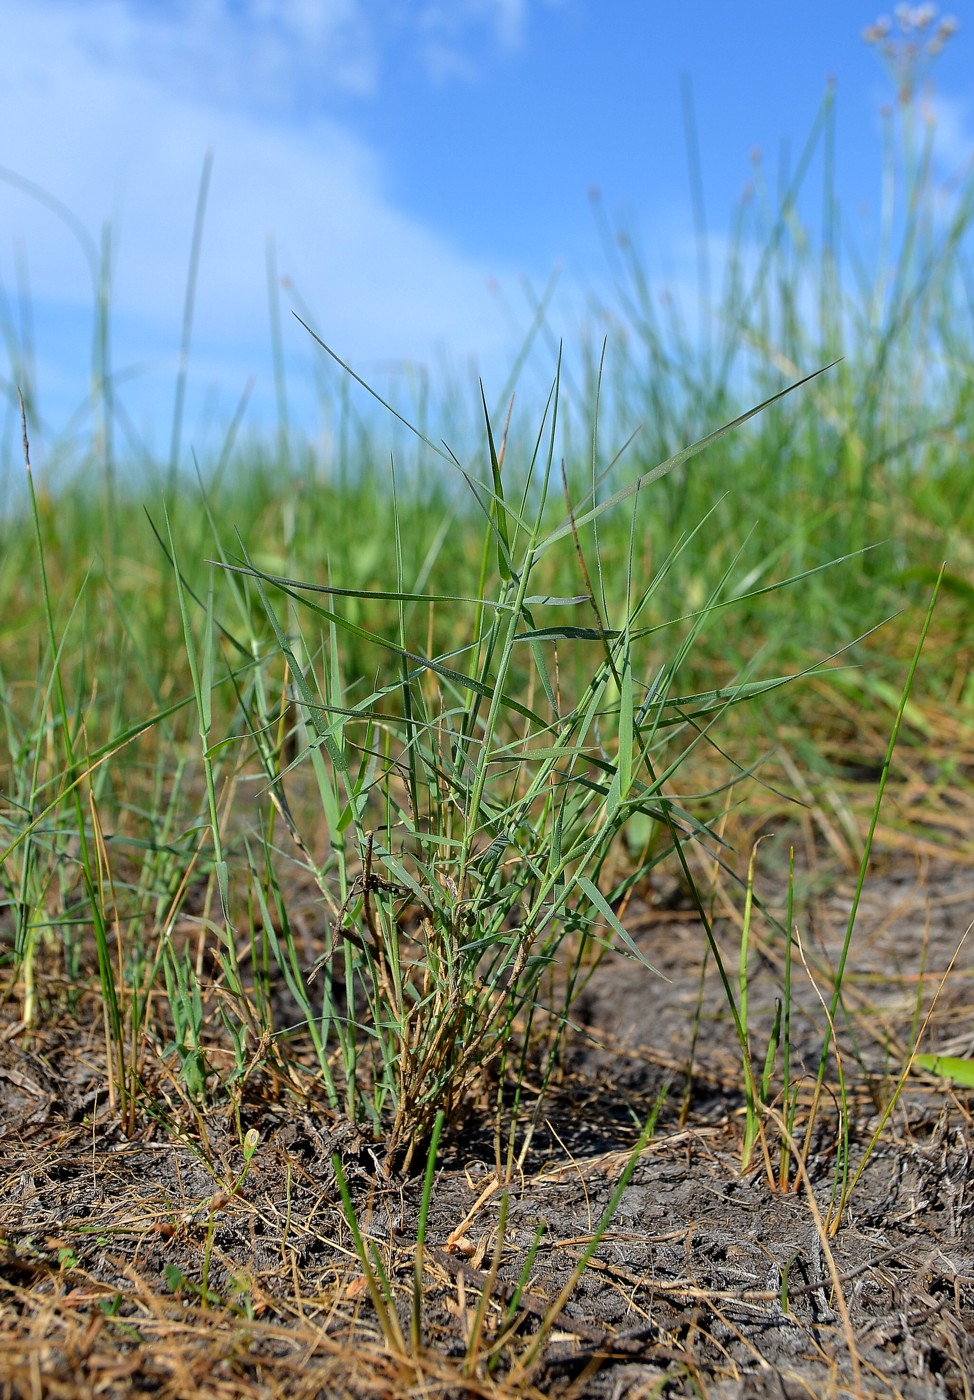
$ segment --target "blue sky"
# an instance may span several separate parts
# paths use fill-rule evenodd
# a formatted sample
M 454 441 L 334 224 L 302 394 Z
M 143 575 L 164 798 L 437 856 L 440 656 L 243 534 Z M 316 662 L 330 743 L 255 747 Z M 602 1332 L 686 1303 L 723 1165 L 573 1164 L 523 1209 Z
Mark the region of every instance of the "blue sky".
M 782 159 L 794 163 L 832 80 L 836 96 L 835 174 L 846 221 L 874 225 L 881 195 L 882 105 L 891 101 L 892 85 L 861 33 L 884 8 L 875 0 L 749 0 L 741 6 L 718 0 L 311 0 L 0 0 L 0 164 L 15 180 L 0 181 L 0 286 L 15 340 L 30 345 L 43 444 L 55 442 L 86 397 L 91 359 L 92 273 L 75 232 L 23 184 L 30 181 L 68 210 L 95 250 L 111 230 L 112 357 L 121 402 L 137 431 L 163 456 L 167 450 L 194 208 L 204 157 L 213 154 L 191 355 L 184 445 L 213 440 L 212 424 L 225 425 L 252 375 L 248 422 L 257 430 L 275 420 L 267 286 L 269 239 L 280 278 L 283 340 L 292 423 L 311 440 L 323 431 L 312 381 L 317 353 L 288 311 L 304 306 L 327 341 L 361 373 L 384 381 L 398 366 L 425 366 L 437 385 L 477 367 L 491 383 L 502 379 L 530 319 L 523 281 L 538 290 L 561 267 L 550 325 L 571 344 L 591 302 L 611 294 L 589 192 L 597 186 L 606 213 L 638 233 L 652 272 L 678 296 L 693 285 L 695 259 L 684 113 L 686 84 L 691 88 L 710 244 L 716 262 L 758 150 L 772 187 Z M 936 63 L 937 162 L 945 179 L 974 153 L 973 25 L 958 3 L 959 30 Z M 15 375 L 9 345 L 0 354 L 3 389 Z

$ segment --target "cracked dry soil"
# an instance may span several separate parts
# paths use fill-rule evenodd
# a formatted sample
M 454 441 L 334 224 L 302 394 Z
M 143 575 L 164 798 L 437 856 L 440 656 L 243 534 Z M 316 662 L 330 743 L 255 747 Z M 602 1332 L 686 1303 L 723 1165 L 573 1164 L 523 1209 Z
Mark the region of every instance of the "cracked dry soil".
M 46 1030 L 29 1047 L 10 1019 L 0 1042 L 0 1396 L 449 1396 L 708 1397 L 713 1400 L 847 1396 L 966 1400 L 974 1393 L 974 1243 L 971 1094 L 911 1074 L 831 1237 L 815 1218 L 829 1210 L 837 1145 L 835 1099 L 827 1096 L 808 1152 L 808 1189 L 772 1190 L 761 1151 L 741 1174 L 742 1078 L 734 1031 L 713 967 L 701 978 L 703 936 L 684 909 L 632 906 L 632 936 L 668 982 L 611 953 L 595 970 L 577 1007 L 578 1024 L 561 1081 L 545 1099 L 527 1155 L 509 1183 L 505 1236 L 496 1238 L 501 1202 L 490 1119 L 457 1133 L 442 1147 L 432 1199 L 423 1274 L 422 1351 L 408 1362 L 386 1348 L 339 1203 L 330 1155 L 340 1150 L 361 1222 L 385 1264 L 405 1338 L 409 1337 L 421 1178 L 384 1179 L 366 1142 L 315 1103 L 247 1086 L 238 1122 L 225 1110 L 174 1123 L 147 1117 L 135 1138 L 123 1138 L 106 1107 L 97 1016 Z M 974 872 L 956 864 L 919 869 L 894 862 L 871 877 L 852 944 L 838 1045 L 852 1100 L 851 1170 L 863 1161 L 912 1035 L 935 1001 L 922 1048 L 970 1055 L 973 963 L 962 939 L 974 913 Z M 653 1102 L 670 1085 L 654 1134 L 587 1269 L 553 1322 L 532 1366 L 511 1373 L 586 1248 Z M 841 944 L 852 890 L 836 886 L 801 909 L 805 958 L 816 981 Z M 811 977 L 796 967 L 793 1076 L 813 1078 L 821 1048 L 822 1009 Z M 754 947 L 751 989 L 754 1043 L 762 1056 L 782 975 L 780 952 L 769 938 Z M 257 1128 L 260 1142 L 239 1191 L 242 1132 Z M 736 966 L 733 928 L 718 927 L 728 966 Z M 516 1290 L 541 1221 L 545 1227 L 522 1292 Z M 506 1324 L 514 1333 L 491 1367 L 491 1342 Z M 780 1142 L 768 1136 L 772 1166 L 780 1162 Z

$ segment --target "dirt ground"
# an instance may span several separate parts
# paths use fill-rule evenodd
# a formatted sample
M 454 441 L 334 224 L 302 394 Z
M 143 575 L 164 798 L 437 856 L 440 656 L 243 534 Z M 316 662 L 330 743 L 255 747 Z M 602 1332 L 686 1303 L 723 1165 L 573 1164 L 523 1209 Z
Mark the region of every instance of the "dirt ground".
M 712 962 L 701 979 L 704 937 L 674 888 L 661 888 L 626 910 L 633 937 L 667 982 L 615 954 L 605 957 L 584 990 L 562 1079 L 544 1100 L 527 1153 L 508 1181 L 503 1238 L 494 1128 L 487 1116 L 443 1144 L 433 1191 L 422 1280 L 421 1348 L 409 1345 L 421 1178 L 385 1178 L 370 1145 L 309 1097 L 304 1103 L 251 1080 L 234 1115 L 225 1108 L 192 1118 L 161 1082 L 158 1113 L 127 1139 L 107 1106 L 98 1016 L 47 1027 L 27 1044 L 8 1005 L 0 1046 L 0 1396 L 572 1396 L 627 1400 L 657 1395 L 749 1400 L 844 1396 L 966 1400 L 974 1393 L 974 1241 L 971 1094 L 911 1073 L 833 1233 L 827 1228 L 837 1151 L 836 1062 L 807 1155 L 808 1182 L 774 1190 L 760 1145 L 748 1172 L 740 1171 L 743 1107 L 740 1050 Z M 966 943 L 943 980 L 974 913 L 974 869 L 899 856 L 876 866 L 856 926 L 837 1041 L 852 1104 L 851 1172 L 863 1161 L 916 1030 L 934 1004 L 921 1049 L 965 1056 L 974 1052 L 974 959 Z M 809 879 L 795 911 L 809 972 L 796 962 L 793 1081 L 804 1077 L 796 1136 L 800 1139 L 825 1024 L 818 993 L 841 944 L 854 884 L 850 877 L 821 890 Z M 387 1345 L 338 1197 L 330 1155 L 339 1150 L 362 1225 L 386 1271 L 406 1347 Z M 762 1058 L 783 973 L 781 943 L 764 929 L 751 950 L 751 1016 L 755 1050 Z M 600 1220 L 648 1113 L 669 1084 L 657 1124 L 587 1268 L 566 1299 L 560 1296 Z M 728 915 L 716 924 L 729 966 L 736 967 L 736 931 Z M 260 1139 L 244 1181 L 241 1135 L 253 1127 Z M 783 1150 L 771 1124 L 767 1157 L 776 1172 Z M 533 1104 L 527 1102 L 514 1143 L 519 1155 Z

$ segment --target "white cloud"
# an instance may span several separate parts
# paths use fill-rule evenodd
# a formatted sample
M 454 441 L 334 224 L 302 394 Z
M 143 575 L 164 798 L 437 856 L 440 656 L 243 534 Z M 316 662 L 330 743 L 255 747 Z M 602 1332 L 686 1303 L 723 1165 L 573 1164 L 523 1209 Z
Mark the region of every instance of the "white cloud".
M 410 50 L 431 76 L 474 78 L 480 69 L 477 59 L 490 44 L 514 53 L 523 46 L 530 7 L 560 4 L 562 0 L 172 0 L 160 5 L 137 0 L 40 0 L 34 8 L 44 20 L 69 33 L 74 49 L 109 78 L 119 73 L 138 74 L 164 85 L 171 95 L 180 94 L 211 106 L 243 105 L 249 112 L 323 112 L 337 95 L 367 98 L 378 93 L 384 63 Z
M 299 123 L 269 120 L 260 100 L 272 101 L 288 56 L 302 50 L 303 82 L 316 66 L 327 81 L 361 93 L 375 80 L 377 53 L 359 0 L 323 6 L 308 0 L 244 0 L 241 9 L 252 40 L 234 39 L 225 0 L 199 0 L 163 9 L 111 0 L 69 5 L 60 0 L 36 0 L 5 15 L 0 79 L 0 164 L 27 177 L 72 211 L 97 244 L 106 219 L 112 228 L 115 365 L 164 362 L 163 386 L 172 385 L 196 195 L 205 150 L 214 151 L 194 333 L 193 375 L 213 374 L 231 403 L 255 368 L 271 400 L 266 271 L 267 238 L 275 237 L 279 272 L 292 278 L 327 341 L 356 365 L 400 358 L 435 360 L 440 349 L 457 365 L 469 357 L 506 359 L 513 348 L 489 279 L 513 280 L 514 272 L 471 258 L 389 200 L 378 155 L 319 109 Z M 91 271 L 67 226 L 22 190 L 0 181 L 0 280 L 11 295 L 15 248 L 24 248 L 35 312 L 40 388 L 73 384 L 71 403 L 83 397 L 91 341 L 77 331 L 92 306 Z M 489 18 L 505 43 L 516 39 L 526 0 L 496 0 L 468 6 L 467 23 Z M 307 335 L 286 316 L 288 299 L 283 295 L 285 341 L 293 357 L 309 354 Z M 124 391 L 150 415 L 148 384 Z M 246 110 L 229 87 L 247 88 L 257 110 Z
M 136 72 L 165 84 L 170 92 L 180 92 L 212 106 L 242 103 L 249 109 L 290 111 L 312 95 L 320 107 L 341 92 L 367 97 L 377 89 L 379 56 L 374 28 L 359 0 L 328 0 L 327 5 L 308 0 L 244 0 L 232 7 L 227 0 L 174 0 L 164 7 L 147 5 L 144 0 L 98 0 L 80 7 L 69 0 L 56 0 L 62 20 L 70 20 L 80 48 L 107 73 Z
M 922 100 L 922 110 L 925 119 L 932 123 L 933 135 L 933 154 L 943 175 L 949 178 L 969 177 L 974 163 L 974 127 L 971 120 L 971 106 L 968 101 L 957 99 L 936 92 Z
M 455 77 L 473 82 L 482 71 L 482 64 L 478 62 L 478 48 L 482 48 L 476 36 L 478 30 L 485 28 L 501 48 L 510 53 L 518 52 L 525 43 L 528 14 L 533 5 L 541 3 L 551 7 L 561 4 L 563 0 L 427 0 L 417 10 L 415 23 L 420 39 L 421 58 L 428 73 L 435 81 L 444 82 Z
M 526 0 L 428 0 L 418 8 L 417 28 L 429 43 L 460 45 L 471 28 L 483 23 L 505 49 L 516 50 L 523 41 L 527 7 Z

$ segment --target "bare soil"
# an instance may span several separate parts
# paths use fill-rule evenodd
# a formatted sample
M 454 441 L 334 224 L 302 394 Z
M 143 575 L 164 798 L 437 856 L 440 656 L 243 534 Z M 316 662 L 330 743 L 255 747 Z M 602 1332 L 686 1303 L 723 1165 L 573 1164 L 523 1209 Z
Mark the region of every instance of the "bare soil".
M 735 1030 L 701 930 L 675 889 L 649 892 L 625 912 L 634 939 L 667 981 L 612 953 L 593 972 L 581 998 L 562 1078 L 540 1103 L 532 1138 L 506 1184 L 506 1230 L 497 1237 L 503 1195 L 496 1168 L 511 1131 L 486 1112 L 441 1145 L 422 1272 L 421 1348 L 409 1345 L 421 1178 L 385 1177 L 376 1146 L 325 1110 L 312 1091 L 302 1100 L 256 1073 L 231 1107 L 194 1114 L 162 1079 L 135 1136 L 124 1137 L 107 1102 L 100 1019 L 88 1003 L 27 1040 L 8 1007 L 0 1045 L 0 1395 L 7 1397 L 455 1396 L 708 1397 L 713 1400 L 847 1396 L 966 1400 L 974 1393 L 974 1240 L 971 1094 L 913 1072 L 869 1153 L 918 1030 L 930 1012 L 921 1048 L 968 1056 L 974 1051 L 974 961 L 963 937 L 974 915 L 974 870 L 899 857 L 874 871 L 856 926 L 825 1095 L 808 1146 L 804 1181 L 793 1165 L 781 1190 L 782 1143 L 773 1122 L 742 1173 L 743 1079 Z M 808 970 L 795 960 L 792 1080 L 802 1086 L 795 1138 L 803 1144 L 827 998 L 854 886 L 833 879 L 827 890 L 808 884 L 795 911 Z M 340 1202 L 330 1158 L 339 1151 L 362 1225 L 387 1273 L 406 1347 L 393 1346 L 374 1307 Z M 784 974 L 782 943 L 757 927 L 750 962 L 750 1018 L 759 1072 Z M 647 1117 L 668 1085 L 654 1133 L 587 1268 L 567 1297 L 560 1296 L 599 1222 Z M 834 1229 L 840 1063 L 852 1105 L 851 1173 L 869 1156 Z M 739 933 L 717 899 L 717 930 L 729 968 L 736 968 Z M 243 1181 L 242 1136 L 252 1127 L 260 1141 Z M 527 1096 L 513 1143 L 518 1157 L 535 1105 Z

